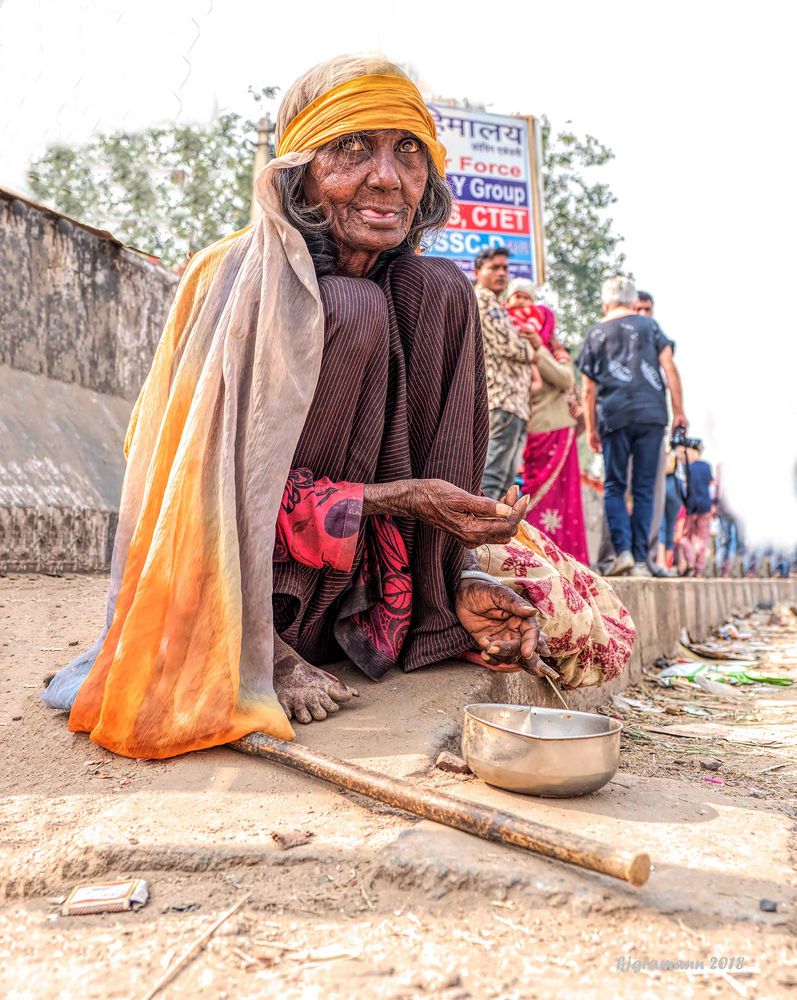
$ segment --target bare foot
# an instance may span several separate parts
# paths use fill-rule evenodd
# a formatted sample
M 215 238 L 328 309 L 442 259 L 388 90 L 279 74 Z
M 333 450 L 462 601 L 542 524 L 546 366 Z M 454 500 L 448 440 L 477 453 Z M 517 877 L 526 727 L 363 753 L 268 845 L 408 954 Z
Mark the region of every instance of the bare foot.
M 338 711 L 340 704 L 351 699 L 352 693 L 341 681 L 327 672 L 308 663 L 279 637 L 275 630 L 274 635 L 274 669 L 273 680 L 275 692 L 280 703 L 289 719 L 293 718 L 304 724 L 325 719 L 327 715 Z

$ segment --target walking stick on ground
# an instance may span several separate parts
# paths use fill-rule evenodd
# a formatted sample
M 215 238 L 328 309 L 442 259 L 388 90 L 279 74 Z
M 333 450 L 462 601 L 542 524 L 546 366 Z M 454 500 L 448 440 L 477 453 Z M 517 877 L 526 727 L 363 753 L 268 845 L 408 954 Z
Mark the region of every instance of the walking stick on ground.
M 580 835 L 558 830 L 481 804 L 469 802 L 415 786 L 406 781 L 387 776 L 295 743 L 286 742 L 260 733 L 254 733 L 227 745 L 232 749 L 287 765 L 350 791 L 356 792 L 412 814 L 489 840 L 516 846 L 541 855 L 619 878 L 638 888 L 647 881 L 651 868 L 648 854 L 624 851 Z

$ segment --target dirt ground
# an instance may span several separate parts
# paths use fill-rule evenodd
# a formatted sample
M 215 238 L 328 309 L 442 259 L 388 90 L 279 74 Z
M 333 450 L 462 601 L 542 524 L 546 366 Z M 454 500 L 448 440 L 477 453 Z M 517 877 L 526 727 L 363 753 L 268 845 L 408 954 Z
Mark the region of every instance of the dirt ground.
M 464 704 L 479 695 L 480 675 L 474 668 L 446 668 L 359 685 L 362 696 L 331 721 L 299 730 L 301 741 L 396 776 L 601 840 L 650 852 L 652 877 L 642 889 L 414 819 L 272 764 L 219 749 L 164 762 L 136 762 L 114 757 L 66 729 L 64 717 L 45 708 L 35 695 L 42 676 L 94 641 L 104 617 L 105 578 L 17 576 L 0 579 L 0 960 L 0 995 L 13 998 L 144 998 L 168 967 L 230 907 L 245 900 L 160 996 L 224 998 L 531 998 L 562 994 L 580 997 L 779 997 L 797 991 L 797 880 L 794 869 L 794 823 L 797 816 L 797 688 L 757 685 L 720 696 L 685 686 L 661 687 L 652 668 L 642 683 L 603 709 L 625 721 L 620 771 L 601 791 L 578 799 L 548 800 L 502 793 L 471 777 L 433 769 L 437 749 L 454 738 Z M 76 883 L 146 877 L 151 892 L 148 905 L 131 913 L 62 918 L 59 903 Z M 797 619 L 783 608 L 780 618 L 761 611 L 748 619 L 767 673 L 797 679 Z M 306 844 L 282 851 L 271 833 L 313 835 Z

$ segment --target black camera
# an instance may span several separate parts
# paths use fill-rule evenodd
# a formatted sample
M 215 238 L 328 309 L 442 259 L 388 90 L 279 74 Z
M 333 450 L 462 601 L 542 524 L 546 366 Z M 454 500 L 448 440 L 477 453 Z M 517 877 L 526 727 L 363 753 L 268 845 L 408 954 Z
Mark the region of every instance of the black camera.
M 703 444 L 702 439 L 687 437 L 686 430 L 683 426 L 679 426 L 675 430 L 671 438 L 670 445 L 671 449 L 675 449 L 681 447 L 697 450 L 701 449 Z

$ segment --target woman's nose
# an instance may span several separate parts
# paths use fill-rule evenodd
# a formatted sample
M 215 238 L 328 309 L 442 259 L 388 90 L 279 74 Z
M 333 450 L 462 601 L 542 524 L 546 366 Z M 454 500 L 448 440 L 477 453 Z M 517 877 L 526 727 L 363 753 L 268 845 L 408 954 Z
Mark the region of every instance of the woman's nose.
M 382 147 L 374 150 L 370 163 L 368 182 L 371 186 L 384 190 L 393 190 L 401 187 L 401 181 L 398 169 L 398 162 L 394 151 L 391 147 L 386 148 Z

